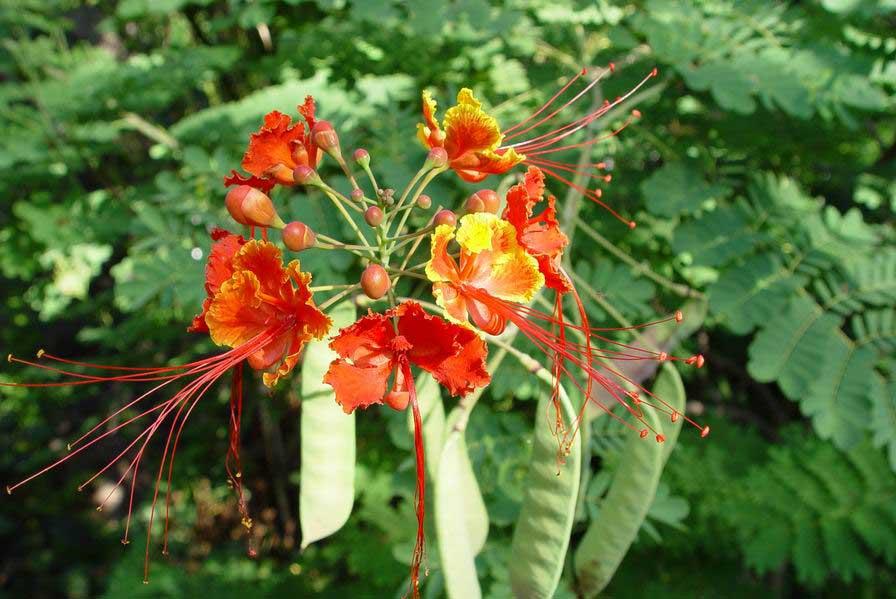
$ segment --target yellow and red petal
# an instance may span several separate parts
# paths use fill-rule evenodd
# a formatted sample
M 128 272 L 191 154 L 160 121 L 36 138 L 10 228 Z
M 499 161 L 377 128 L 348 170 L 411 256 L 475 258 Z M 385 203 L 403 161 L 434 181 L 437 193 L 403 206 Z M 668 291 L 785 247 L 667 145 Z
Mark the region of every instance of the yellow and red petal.
M 437 104 L 428 91 L 424 90 L 422 93 L 422 113 L 424 122 L 417 125 L 417 136 L 423 145 L 430 148 L 443 146 L 445 139 L 445 134 L 441 129 L 436 118 Z
M 503 217 L 515 227 L 520 245 L 538 261 L 539 268 L 545 278 L 545 285 L 562 293 L 571 290 L 569 279 L 561 272 L 560 261 L 563 252 L 569 243 L 569 239 L 559 228 L 556 212 L 556 197 L 549 196 L 545 210 L 536 217 L 532 217 L 535 206 L 543 200 L 544 187 L 544 176 L 541 170 L 535 167 L 529 167 L 524 182 L 509 188 L 506 198 L 506 206 Z
M 249 145 L 241 163 L 244 170 L 258 177 L 265 177 L 272 176 L 280 182 L 288 184 L 292 182 L 291 170 L 297 165 L 293 158 L 293 150 L 294 144 L 303 144 L 305 137 L 304 125 L 299 122 L 292 124 L 292 118 L 276 110 L 264 116 L 264 122 L 259 131 L 251 135 Z
M 236 272 L 221 287 L 218 293 L 213 297 L 205 318 L 212 340 L 217 344 L 235 348 L 247 342 L 268 329 L 270 320 L 275 316 L 275 312 L 258 298 L 261 287 L 259 280 L 252 272 L 241 270 Z
M 428 278 L 433 282 L 442 281 L 453 281 L 457 280 L 458 274 L 457 265 L 453 257 L 449 256 L 448 245 L 454 238 L 454 227 L 450 225 L 438 225 L 431 237 L 431 260 L 427 263 L 425 271 Z
M 456 171 L 461 178 L 469 182 L 478 182 L 490 175 L 505 173 L 525 160 L 525 156 L 517 153 L 514 149 L 510 149 L 498 151 L 488 150 L 469 152 L 450 162 L 451 168 Z
M 446 282 L 437 282 L 433 284 L 433 295 L 437 303 L 444 311 L 449 320 L 462 324 L 466 324 L 468 319 L 466 299 L 455 284 Z
M 444 121 L 445 141 L 444 145 L 449 157 L 453 161 L 468 153 L 497 149 L 503 137 L 497 120 L 485 112 L 471 90 L 464 87 L 457 95 L 457 104 L 446 111 Z
M 234 271 L 244 270 L 253 273 L 259 282 L 259 291 L 280 300 L 284 285 L 288 280 L 289 276 L 282 262 L 282 255 L 280 249 L 272 243 L 262 240 L 249 240 L 240 250 L 233 259 L 233 265 Z

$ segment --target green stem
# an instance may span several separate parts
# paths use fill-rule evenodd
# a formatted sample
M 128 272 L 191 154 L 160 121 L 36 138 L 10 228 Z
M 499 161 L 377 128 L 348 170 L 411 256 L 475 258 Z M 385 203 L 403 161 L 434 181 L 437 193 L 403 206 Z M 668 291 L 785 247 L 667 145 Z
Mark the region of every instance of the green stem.
M 323 188 L 327 196 L 333 203 L 337 209 L 355 233 L 360 241 L 362 246 L 370 247 L 370 243 L 359 228 L 357 224 L 351 216 L 346 210 L 339 198 L 334 196 L 327 192 L 327 188 Z M 373 250 L 367 250 L 371 258 L 375 256 Z
M 638 274 L 647 277 L 663 287 L 682 297 L 699 298 L 704 298 L 703 294 L 685 285 L 676 283 L 652 270 L 647 266 L 637 261 L 618 248 L 579 218 L 575 222 L 585 234 L 617 258 L 628 265 Z
M 345 297 L 356 290 L 360 288 L 360 284 L 354 284 L 337 294 L 327 300 L 318 306 L 321 311 L 325 310 Z

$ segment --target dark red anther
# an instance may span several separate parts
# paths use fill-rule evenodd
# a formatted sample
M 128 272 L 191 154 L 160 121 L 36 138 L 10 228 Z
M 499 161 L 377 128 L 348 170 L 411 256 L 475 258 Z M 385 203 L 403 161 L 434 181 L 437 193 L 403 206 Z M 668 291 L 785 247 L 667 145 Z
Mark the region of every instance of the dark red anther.
M 639 434 L 641 438 L 646 438 L 648 435 L 649 434 L 647 429 L 642 429 Z
M 708 436 L 710 432 L 710 427 L 707 425 L 702 429 L 700 434 L 701 438 L 704 438 Z
M 666 441 L 665 436 L 664 436 L 661 434 L 657 434 L 655 438 L 655 439 L 657 443 L 662 443 Z

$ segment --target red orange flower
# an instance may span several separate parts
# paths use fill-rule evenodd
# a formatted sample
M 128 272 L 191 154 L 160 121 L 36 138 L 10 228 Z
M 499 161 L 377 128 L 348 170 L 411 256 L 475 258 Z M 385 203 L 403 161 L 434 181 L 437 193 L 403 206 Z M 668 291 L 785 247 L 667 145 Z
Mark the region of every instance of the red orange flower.
M 474 389 L 488 384 L 490 377 L 485 368 L 486 344 L 473 331 L 426 313 L 417 302 L 407 301 L 383 314 L 371 313 L 339 332 L 329 346 L 341 357 L 334 360 L 323 380 L 334 388 L 337 401 L 346 413 L 378 403 L 386 403 L 396 409 L 403 409 L 408 404 L 407 383 L 398 365 L 403 360 L 428 372 L 454 396 L 465 395 Z M 390 388 L 388 382 L 394 372 L 394 379 Z
M 320 154 L 310 132 L 315 123 L 315 105 L 312 96 L 307 96 L 304 104 L 298 107 L 308 127 L 307 132 L 304 123 L 298 122 L 292 123 L 291 117 L 278 111 L 273 111 L 264 116 L 264 122 L 260 129 L 250 137 L 249 145 L 241 164 L 242 168 L 251 174 L 252 178 L 246 178 L 233 171 L 230 177 L 225 178 L 225 185 L 247 184 L 267 192 L 275 183 L 290 185 L 294 184 L 293 169 L 300 165 L 316 167 L 320 158 Z
M 539 269 L 544 276 L 546 286 L 562 293 L 572 290 L 572 286 L 567 276 L 562 272 L 560 261 L 563 252 L 569 243 L 569 239 L 559 228 L 555 206 L 556 198 L 549 194 L 546 207 L 538 216 L 532 217 L 534 207 L 544 200 L 544 174 L 536 167 L 529 167 L 523 182 L 510 188 L 506 196 L 506 206 L 502 217 L 513 225 L 516 230 L 518 243 L 538 261 Z
M 208 333 L 208 327 L 205 321 L 206 314 L 213 297 L 217 294 L 222 283 L 229 279 L 233 273 L 233 258 L 245 243 L 245 239 L 239 235 L 233 234 L 221 228 L 216 227 L 210 232 L 213 241 L 206 267 L 205 275 L 206 279 L 205 286 L 207 297 L 204 301 L 201 313 L 195 316 L 191 324 L 188 328 L 188 332 L 197 332 Z
M 485 332 L 498 335 L 506 325 L 506 319 L 493 309 L 489 298 L 526 304 L 543 285 L 545 280 L 538 267 L 538 262 L 519 245 L 516 231 L 511 223 L 488 213 L 475 213 L 462 217 L 457 231 L 450 225 L 439 225 L 432 236 L 431 259 L 426 267 L 426 274 L 433 283 L 433 293 L 439 305 L 444 308 L 449 318 L 457 322 L 466 323 L 468 319 Z M 459 260 L 455 261 L 449 250 L 449 244 L 455 240 L 460 248 Z M 472 292 L 478 290 L 475 297 Z
M 261 348 L 249 355 L 247 361 L 252 368 L 265 371 L 263 379 L 265 385 L 271 387 L 294 367 L 305 343 L 310 340 L 322 338 L 330 328 L 330 319 L 315 306 L 309 286 L 311 275 L 300 271 L 299 262 L 295 259 L 284 267 L 279 249 L 270 242 L 252 240 L 242 245 L 234 255 L 229 266 L 231 275 L 220 284 L 207 306 L 204 320 L 215 344 L 237 348 L 265 332 L 276 331 L 271 340 Z M 229 270 L 225 264 L 208 269 L 217 277 Z
M 467 181 L 479 182 L 491 174 L 500 174 L 506 172 L 521 162 L 525 158 L 512 149 L 499 149 L 503 136 L 496 120 L 485 112 L 471 90 L 464 87 L 457 95 L 457 104 L 446 111 L 444 119 L 444 131 L 440 126 L 436 118 L 436 102 L 428 92 L 423 91 L 423 117 L 425 122 L 418 124 L 418 137 L 422 143 L 430 148 L 440 147 L 445 149 L 448 155 L 450 168 L 456 171 L 460 177 Z
M 418 139 L 429 148 L 442 147 L 448 152 L 450 167 L 467 181 L 478 182 L 492 174 L 501 174 L 521 163 L 540 167 L 545 174 L 578 191 L 607 210 L 614 216 L 632 228 L 635 222 L 624 218 L 601 200 L 602 190 L 577 183 L 577 176 L 609 183 L 611 176 L 592 172 L 606 168 L 603 162 L 585 164 L 584 169 L 578 163 L 555 159 L 556 155 L 594 145 L 618 134 L 641 114 L 635 109 L 625 123 L 608 134 L 599 136 L 591 133 L 593 123 L 627 100 L 651 78 L 657 75 L 656 68 L 624 95 L 590 108 L 586 115 L 573 119 L 557 117 L 568 107 L 587 97 L 589 93 L 615 67 L 611 64 L 570 98 L 562 102 L 557 102 L 578 80 L 587 74 L 585 68 L 569 79 L 544 105 L 515 125 L 502 129 L 495 118 L 485 112 L 471 90 L 464 88 L 459 92 L 456 105 L 446 111 L 443 130 L 436 119 L 436 103 L 427 91 L 422 94 L 423 123 L 418 123 Z M 558 125 L 552 123 L 559 118 L 566 122 Z M 579 134 L 584 134 L 584 138 L 574 141 Z

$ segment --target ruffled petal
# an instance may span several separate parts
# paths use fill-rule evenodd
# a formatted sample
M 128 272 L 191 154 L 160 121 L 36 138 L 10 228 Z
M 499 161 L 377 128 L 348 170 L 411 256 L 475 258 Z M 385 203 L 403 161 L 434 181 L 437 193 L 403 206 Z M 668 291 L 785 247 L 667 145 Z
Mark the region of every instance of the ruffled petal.
M 333 386 L 336 401 L 348 415 L 358 408 L 365 408 L 372 404 L 383 403 L 389 377 L 394 365 L 390 362 L 367 366 L 359 366 L 342 359 L 333 360 L 322 382 Z
M 251 135 L 249 145 L 241 163 L 244 170 L 258 177 L 272 177 L 281 183 L 288 184 L 293 183 L 292 170 L 297 164 L 293 157 L 293 148 L 296 143 L 304 145 L 305 135 L 304 125 L 299 122 L 292 124 L 291 117 L 276 110 L 264 116 L 264 122 L 259 131 Z
M 205 319 L 213 342 L 219 345 L 237 347 L 246 343 L 267 329 L 269 320 L 275 316 L 272 309 L 260 300 L 258 296 L 261 286 L 257 277 L 251 272 L 240 270 L 224 283 L 212 300 Z
M 276 185 L 276 180 L 251 176 L 247 177 L 231 169 L 231 174 L 224 177 L 224 183 L 226 188 L 235 185 L 248 185 L 257 189 L 267 194 Z
M 452 161 L 470 152 L 479 152 L 497 149 L 503 137 L 496 119 L 485 112 L 471 90 L 464 87 L 457 95 L 457 104 L 446 111 L 444 120 L 445 134 L 445 148 L 449 157 Z
M 206 280 L 205 285 L 207 297 L 204 301 L 201 313 L 195 316 L 191 324 L 188 328 L 188 332 L 208 332 L 208 328 L 205 322 L 205 317 L 212 298 L 218 291 L 220 287 L 233 273 L 233 259 L 245 242 L 242 236 L 233 234 L 221 228 L 216 228 L 211 231 L 211 236 L 214 241 L 211 247 L 205 271 Z
M 457 265 L 453 257 L 449 256 L 448 245 L 454 238 L 454 227 L 450 225 L 439 225 L 431 236 L 431 260 L 427 263 L 425 271 L 428 278 L 432 281 L 456 281 L 458 276 Z
M 437 316 L 427 314 L 417 302 L 404 302 L 395 309 L 398 318 L 398 331 L 411 346 L 407 353 L 410 362 L 432 374 L 437 381 L 448 389 L 453 396 L 465 395 L 474 389 L 488 384 L 490 378 L 486 370 L 485 360 L 487 349 L 484 341 L 468 328 L 448 322 Z
M 424 122 L 417 125 L 417 134 L 418 138 L 424 146 L 431 148 L 436 147 L 441 147 L 445 141 L 445 133 L 442 131 L 436 118 L 437 104 L 428 91 L 424 90 L 422 93 L 422 112 Z
M 451 161 L 451 166 L 461 178 L 469 182 L 480 182 L 490 175 L 505 173 L 525 160 L 525 156 L 517 153 L 514 149 L 510 149 L 498 151 L 488 150 L 472 152 L 465 154 L 459 158 Z
M 546 286 L 561 292 L 566 292 L 571 289 L 570 282 L 561 269 L 560 262 L 563 252 L 569 243 L 568 237 L 559 229 L 554 196 L 549 196 L 545 210 L 538 216 L 532 217 L 535 205 L 543 201 L 544 185 L 544 176 L 541 170 L 531 166 L 527 172 L 524 182 L 509 188 L 506 198 L 506 206 L 503 217 L 514 226 L 520 245 L 537 260 L 540 270 L 544 276 Z

